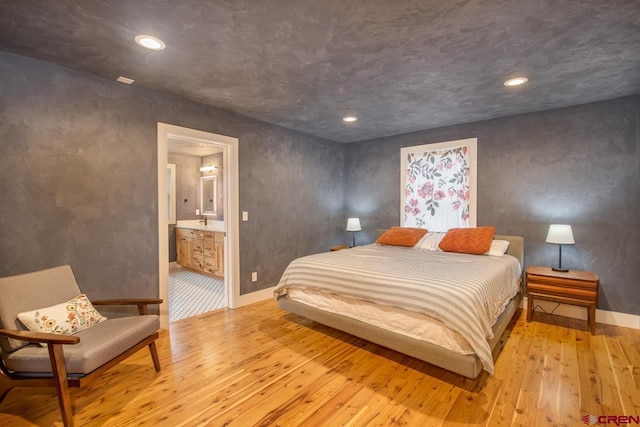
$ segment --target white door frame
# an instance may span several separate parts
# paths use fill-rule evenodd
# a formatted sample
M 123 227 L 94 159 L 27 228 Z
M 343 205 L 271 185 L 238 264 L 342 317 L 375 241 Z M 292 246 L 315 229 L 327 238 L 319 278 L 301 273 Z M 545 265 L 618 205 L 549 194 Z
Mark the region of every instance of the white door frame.
M 166 209 L 167 186 L 166 173 L 168 142 L 168 137 L 214 144 L 224 147 L 224 201 L 225 211 L 224 226 L 226 234 L 225 245 L 224 266 L 228 306 L 235 309 L 240 301 L 239 288 L 239 188 L 238 139 L 236 138 L 158 122 L 157 127 L 158 195 L 159 296 L 164 301 L 160 307 L 160 313 L 161 329 L 168 329 L 169 323 L 169 302 L 168 287 L 169 265 L 168 219 Z

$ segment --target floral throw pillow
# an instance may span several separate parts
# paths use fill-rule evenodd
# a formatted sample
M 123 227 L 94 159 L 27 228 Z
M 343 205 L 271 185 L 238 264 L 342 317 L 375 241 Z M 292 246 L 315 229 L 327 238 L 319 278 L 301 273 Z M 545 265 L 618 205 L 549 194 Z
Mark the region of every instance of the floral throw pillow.
M 19 313 L 18 318 L 29 330 L 34 332 L 49 333 L 64 335 L 72 335 L 108 319 L 101 315 L 94 307 L 84 293 L 78 296 L 64 303 L 31 311 Z

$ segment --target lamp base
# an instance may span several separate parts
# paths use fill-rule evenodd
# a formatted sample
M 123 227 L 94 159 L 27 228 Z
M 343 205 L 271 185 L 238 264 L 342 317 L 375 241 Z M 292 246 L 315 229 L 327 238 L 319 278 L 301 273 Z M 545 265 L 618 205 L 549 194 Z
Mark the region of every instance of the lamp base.
M 552 267 L 552 270 L 558 272 L 568 272 L 569 270 L 570 269 L 566 269 L 560 268 Z

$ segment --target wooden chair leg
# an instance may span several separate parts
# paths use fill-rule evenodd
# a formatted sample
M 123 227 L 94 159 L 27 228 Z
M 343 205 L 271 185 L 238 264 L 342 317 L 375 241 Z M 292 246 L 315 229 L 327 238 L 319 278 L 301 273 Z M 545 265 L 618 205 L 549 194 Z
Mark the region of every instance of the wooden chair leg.
M 152 342 L 148 345 L 155 369 L 157 373 L 158 372 L 162 369 L 160 364 L 156 346 L 155 342 L 156 341 Z
M 48 347 L 52 370 L 56 386 L 63 423 L 65 427 L 74 427 L 70 395 L 67 379 L 66 365 L 65 365 L 63 348 L 61 344 L 53 344 L 49 343 Z
M 5 379 L 3 375 L 0 375 L 0 403 L 2 402 L 8 393 L 13 387 L 13 385 L 9 384 L 12 382 L 9 380 Z

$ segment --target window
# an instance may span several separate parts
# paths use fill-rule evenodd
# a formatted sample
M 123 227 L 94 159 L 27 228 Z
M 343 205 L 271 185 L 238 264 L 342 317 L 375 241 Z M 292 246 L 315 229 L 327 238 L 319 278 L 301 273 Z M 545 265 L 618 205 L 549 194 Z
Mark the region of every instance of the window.
M 451 228 L 476 227 L 477 159 L 477 138 L 468 139 L 401 148 L 401 226 L 426 228 L 431 231 L 444 232 Z

